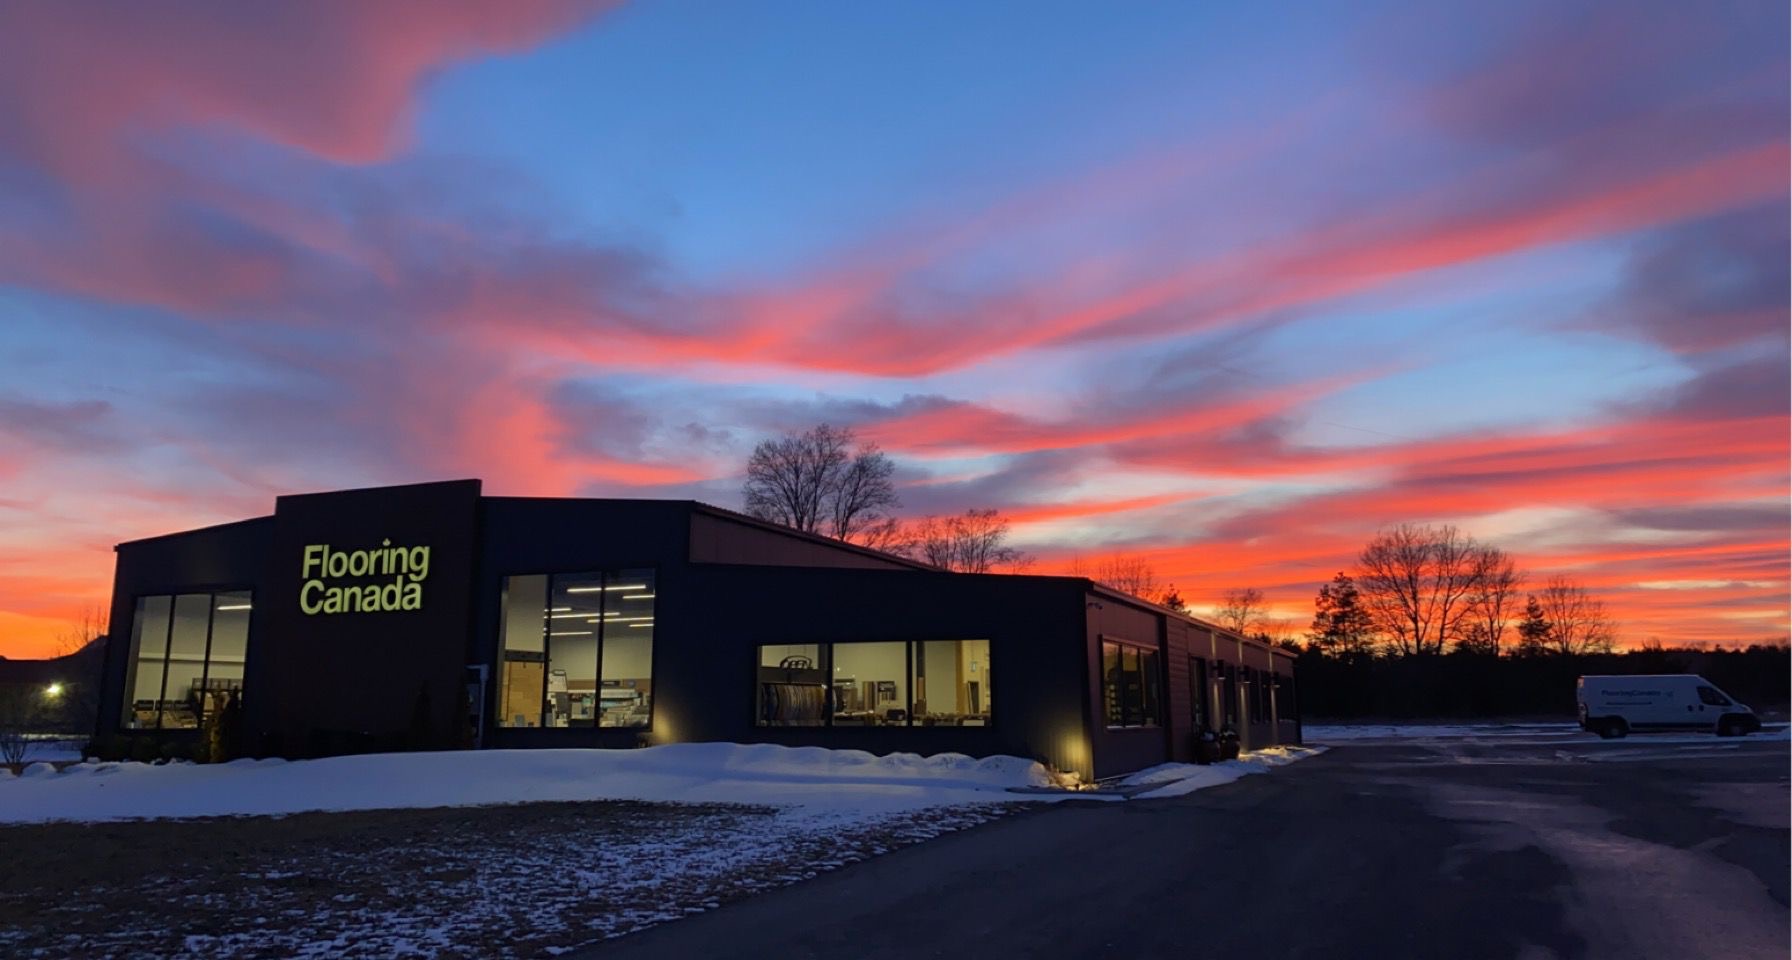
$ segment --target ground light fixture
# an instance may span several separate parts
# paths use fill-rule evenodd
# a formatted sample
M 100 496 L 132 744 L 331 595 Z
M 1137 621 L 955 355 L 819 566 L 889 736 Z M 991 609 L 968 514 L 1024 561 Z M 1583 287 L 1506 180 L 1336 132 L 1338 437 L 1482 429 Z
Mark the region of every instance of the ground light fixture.
M 46 698 L 51 700 L 55 700 L 60 698 L 64 692 L 64 685 L 59 682 L 52 682 L 45 687 L 43 693 Z

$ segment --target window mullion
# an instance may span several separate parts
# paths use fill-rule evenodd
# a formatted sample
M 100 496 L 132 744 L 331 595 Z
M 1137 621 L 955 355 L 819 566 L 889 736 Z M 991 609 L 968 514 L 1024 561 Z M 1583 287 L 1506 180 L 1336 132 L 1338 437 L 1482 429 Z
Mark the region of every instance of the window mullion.
M 593 696 L 592 709 L 593 713 L 592 722 L 593 728 L 602 724 L 603 704 L 603 661 L 607 624 L 608 600 L 612 578 L 610 571 L 600 571 L 597 578 L 600 587 L 599 594 L 598 627 L 596 634 Z
M 178 595 L 169 595 L 168 613 L 166 621 L 161 675 L 156 702 L 156 716 L 153 729 L 159 730 L 163 727 L 164 703 L 166 696 L 168 675 L 171 667 L 172 631 Z
M 546 729 L 548 721 L 548 696 L 549 676 L 552 666 L 551 640 L 553 600 L 556 594 L 558 579 L 558 574 L 550 574 L 547 579 L 541 607 L 542 652 L 541 687 L 537 702 L 538 719 L 536 725 L 538 729 Z
M 199 703 L 199 709 L 196 721 L 198 728 L 203 731 L 209 702 L 209 691 L 208 687 L 210 658 L 217 602 L 217 594 L 208 594 L 208 605 L 206 639 L 202 662 Z

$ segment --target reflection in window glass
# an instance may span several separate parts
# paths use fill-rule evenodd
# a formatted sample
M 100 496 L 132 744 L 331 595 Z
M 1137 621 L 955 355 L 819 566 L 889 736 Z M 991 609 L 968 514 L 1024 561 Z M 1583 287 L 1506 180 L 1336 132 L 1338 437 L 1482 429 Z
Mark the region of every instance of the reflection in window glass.
M 229 692 L 240 692 L 247 650 L 249 617 L 253 605 L 249 591 L 207 593 L 140 597 L 136 603 L 120 724 L 125 729 L 193 729 L 199 727 L 210 712 L 221 709 Z
M 822 644 L 806 644 L 761 646 L 757 671 L 758 702 L 757 723 L 762 726 L 823 726 L 828 715 L 829 675 Z
M 919 642 L 913 645 L 913 673 L 914 721 L 920 725 L 979 726 L 989 723 L 991 689 L 989 641 L 985 640 Z
M 834 694 L 833 724 L 837 726 L 899 726 L 908 724 L 908 644 L 901 642 L 868 642 L 832 644 L 832 679 Z
M 653 570 L 624 570 L 606 579 L 602 641 L 602 671 L 599 691 L 600 725 L 607 727 L 628 727 L 645 728 L 651 725 L 652 691 L 652 660 L 656 590 Z

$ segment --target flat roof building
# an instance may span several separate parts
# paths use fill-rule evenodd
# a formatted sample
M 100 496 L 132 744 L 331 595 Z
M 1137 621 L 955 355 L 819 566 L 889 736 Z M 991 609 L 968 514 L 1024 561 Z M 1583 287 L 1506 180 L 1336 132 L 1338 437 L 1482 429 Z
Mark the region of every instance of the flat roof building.
M 1095 779 L 1192 756 L 1196 730 L 1234 727 L 1246 748 L 1299 741 L 1292 655 L 1076 577 L 950 573 L 907 559 L 809 535 L 692 501 L 491 497 L 467 480 L 280 497 L 271 516 L 119 544 L 99 725 L 101 736 L 197 737 L 209 714 L 236 713 L 244 750 L 253 755 L 313 756 L 387 749 L 474 747 L 618 747 L 682 741 L 766 742 L 904 752 L 1020 755 Z

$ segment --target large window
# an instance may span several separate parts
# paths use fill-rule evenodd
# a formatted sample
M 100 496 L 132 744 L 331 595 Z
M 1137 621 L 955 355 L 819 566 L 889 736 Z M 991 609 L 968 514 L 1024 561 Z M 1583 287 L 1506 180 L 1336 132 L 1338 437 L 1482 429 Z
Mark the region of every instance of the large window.
M 653 570 L 614 570 L 591 572 L 507 577 L 504 588 L 496 724 L 503 727 L 649 727 L 651 722 L 655 578 Z
M 824 645 L 771 645 L 760 647 L 758 671 L 758 724 L 764 726 L 825 726 L 828 719 L 830 677 Z
M 918 725 L 986 726 L 991 712 L 991 666 L 989 640 L 964 640 L 960 641 L 935 641 L 912 644 L 912 664 L 913 716 Z
M 1106 725 L 1110 727 L 1154 727 L 1162 724 L 1158 652 L 1153 649 L 1105 640 L 1102 646 L 1102 682 Z
M 756 670 L 756 722 L 762 726 L 986 726 L 991 718 L 990 649 L 989 640 L 954 640 L 946 641 L 766 645 L 759 648 Z
M 203 724 L 206 716 L 222 708 L 231 697 L 241 695 L 252 601 L 248 591 L 139 597 L 134 613 L 121 724 L 125 729 L 194 729 Z

